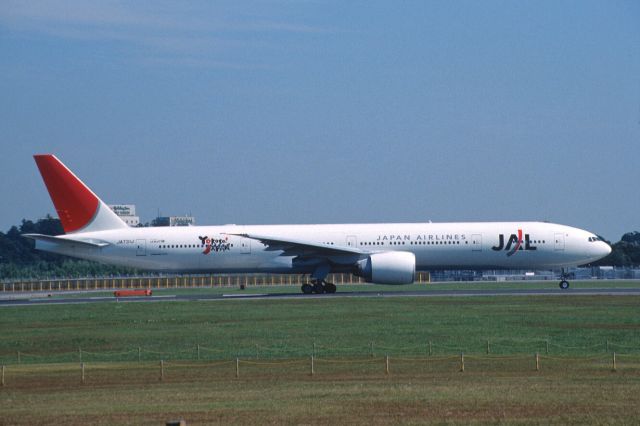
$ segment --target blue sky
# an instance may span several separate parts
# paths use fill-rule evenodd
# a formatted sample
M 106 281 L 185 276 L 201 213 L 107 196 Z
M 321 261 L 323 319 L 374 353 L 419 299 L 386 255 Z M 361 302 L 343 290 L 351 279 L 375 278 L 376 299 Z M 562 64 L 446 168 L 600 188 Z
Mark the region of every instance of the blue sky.
M 108 203 L 135 203 L 143 220 L 151 220 L 160 208 L 162 214 L 193 213 L 199 224 L 237 224 L 419 221 L 548 220 L 589 229 L 615 241 L 626 231 L 640 230 L 640 3 L 635 1 L 485 1 L 348 2 L 279 0 L 250 2 L 168 2 L 4 1 L 0 7 L 0 186 L 0 229 L 4 231 L 24 218 L 35 219 L 55 212 L 30 155 L 53 152 Z

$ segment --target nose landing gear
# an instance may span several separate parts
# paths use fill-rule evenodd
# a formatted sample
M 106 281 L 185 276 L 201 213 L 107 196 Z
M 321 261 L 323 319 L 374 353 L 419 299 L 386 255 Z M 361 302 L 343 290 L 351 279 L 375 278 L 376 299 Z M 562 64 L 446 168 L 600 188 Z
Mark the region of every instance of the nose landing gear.
M 563 290 L 565 290 L 569 288 L 569 281 L 568 283 L 569 274 L 567 274 L 564 268 L 561 270 L 561 274 L 560 276 L 561 280 L 559 284 L 559 287 Z

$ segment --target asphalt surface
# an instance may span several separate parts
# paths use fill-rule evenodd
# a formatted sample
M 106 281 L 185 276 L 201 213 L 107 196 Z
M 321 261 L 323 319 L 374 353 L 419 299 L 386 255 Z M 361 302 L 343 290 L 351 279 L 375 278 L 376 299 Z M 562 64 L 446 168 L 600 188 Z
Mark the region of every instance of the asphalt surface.
M 117 303 L 142 303 L 176 301 L 215 301 L 238 300 L 266 300 L 289 299 L 302 300 L 346 298 L 434 297 L 464 297 L 509 296 L 556 296 L 560 297 L 583 296 L 640 296 L 640 283 L 638 288 L 605 288 L 575 289 L 571 288 L 566 290 L 554 289 L 498 289 L 488 290 L 484 289 L 446 290 L 433 289 L 421 291 L 386 291 L 382 292 L 368 291 L 352 291 L 338 292 L 334 294 L 306 295 L 296 292 L 286 293 L 256 294 L 252 293 L 214 294 L 210 295 L 196 294 L 160 295 L 145 297 L 135 297 L 93 296 L 87 292 L 87 296 L 65 297 L 59 293 L 52 293 L 52 297 L 45 293 L 25 293 L 0 295 L 0 307 L 57 304 Z

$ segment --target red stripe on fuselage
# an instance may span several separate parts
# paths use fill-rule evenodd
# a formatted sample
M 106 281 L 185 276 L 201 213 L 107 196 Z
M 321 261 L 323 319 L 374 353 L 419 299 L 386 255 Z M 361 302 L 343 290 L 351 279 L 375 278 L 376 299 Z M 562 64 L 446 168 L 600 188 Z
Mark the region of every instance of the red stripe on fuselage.
M 517 244 L 514 249 L 514 252 L 517 252 L 521 246 L 523 240 L 522 239 L 522 229 L 518 229 L 518 239 Z
M 513 249 L 510 250 L 507 254 L 507 256 L 511 256 L 518 252 L 519 248 L 520 249 L 522 242 L 522 229 L 518 229 L 518 235 L 516 244 Z
M 99 204 L 98 198 L 69 170 L 53 155 L 33 155 L 49 193 L 62 224 L 65 233 L 76 231 L 86 226 L 95 215 Z

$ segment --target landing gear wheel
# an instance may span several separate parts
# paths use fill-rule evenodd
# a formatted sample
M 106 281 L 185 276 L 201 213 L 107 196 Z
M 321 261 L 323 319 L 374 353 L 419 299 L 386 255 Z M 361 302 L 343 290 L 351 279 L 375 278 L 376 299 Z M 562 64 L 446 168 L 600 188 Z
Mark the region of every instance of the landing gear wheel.
M 565 280 L 563 280 L 559 283 L 559 287 L 564 290 L 568 289 L 569 287 L 569 282 Z
M 310 294 L 312 293 L 314 288 L 309 284 L 303 284 L 301 287 L 302 292 L 305 294 Z
M 325 292 L 331 294 L 335 293 L 337 289 L 336 285 L 332 283 L 325 283 L 324 288 L 325 288 Z
M 325 286 L 321 283 L 323 282 L 316 282 L 313 286 L 313 292 L 317 294 L 323 294 L 325 291 Z

